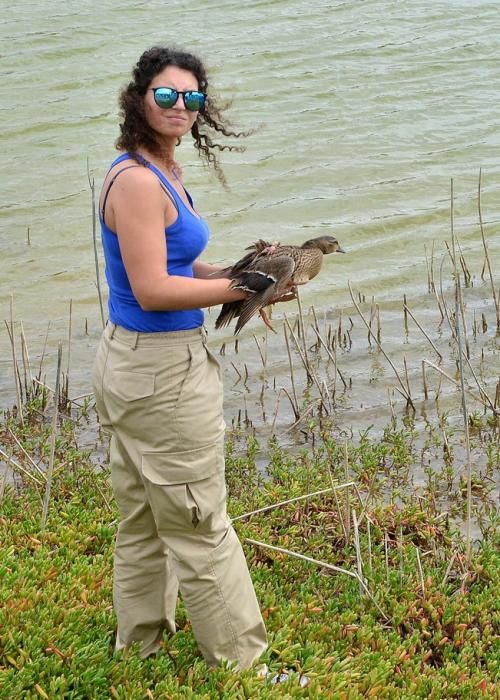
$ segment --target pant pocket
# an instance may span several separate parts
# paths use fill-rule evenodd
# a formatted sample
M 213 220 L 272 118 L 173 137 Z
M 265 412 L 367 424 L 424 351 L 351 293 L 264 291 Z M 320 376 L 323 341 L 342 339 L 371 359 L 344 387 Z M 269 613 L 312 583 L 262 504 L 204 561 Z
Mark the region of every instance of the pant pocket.
M 224 473 L 223 441 L 215 444 L 180 452 L 148 452 L 143 454 L 141 467 L 148 496 L 159 532 L 166 534 L 187 528 L 196 530 L 201 533 L 214 532 L 226 527 L 226 491 Z

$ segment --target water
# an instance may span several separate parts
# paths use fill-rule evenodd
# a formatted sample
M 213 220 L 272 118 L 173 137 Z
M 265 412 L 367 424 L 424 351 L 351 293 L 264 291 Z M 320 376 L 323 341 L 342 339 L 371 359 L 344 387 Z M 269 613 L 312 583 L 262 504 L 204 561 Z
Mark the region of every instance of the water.
M 320 232 L 336 234 L 349 255 L 328 257 L 322 275 L 304 290 L 303 307 L 313 304 L 322 317 L 337 320 L 338 308 L 352 312 L 347 280 L 369 300 L 374 297 L 391 316 L 405 291 L 415 313 L 425 319 L 430 305 L 424 259 L 435 244 L 437 268 L 450 234 L 450 182 L 453 177 L 455 227 L 475 284 L 469 303 L 488 316 L 491 341 L 491 289 L 479 278 L 484 260 L 476 203 L 479 171 L 482 167 L 482 210 L 494 272 L 500 270 L 499 201 L 500 169 L 498 120 L 500 21 L 497 3 L 466 0 L 400 2 L 375 0 L 359 3 L 295 0 L 278 0 L 243 4 L 234 0 L 215 2 L 112 1 L 55 3 L 48 1 L 15 3 L 0 19 L 0 153 L 2 173 L 0 199 L 0 312 L 8 319 L 12 294 L 16 337 L 22 320 L 32 360 L 40 356 L 49 321 L 48 355 L 52 357 L 59 341 L 67 338 L 70 299 L 72 304 L 71 377 L 76 394 L 89 391 L 89 374 L 100 327 L 92 244 L 91 200 L 87 166 L 98 187 L 114 155 L 113 142 L 117 134 L 117 94 L 142 50 L 156 43 L 174 43 L 199 53 L 208 63 L 218 93 L 234 100 L 230 115 L 240 128 L 258 128 L 246 141 L 245 153 L 224 155 L 223 164 L 231 189 L 227 193 L 200 162 L 187 138 L 180 148 L 185 180 L 212 229 L 212 240 L 205 259 L 226 263 L 240 256 L 243 248 L 258 237 L 299 242 Z M 4 327 L 0 334 L 0 404 L 9 406 L 15 398 L 8 335 Z M 346 360 L 358 382 L 375 372 L 369 348 L 360 340 Z M 260 363 L 252 333 L 262 331 L 256 320 L 240 342 L 240 355 L 255 371 Z M 385 322 L 386 340 L 394 350 L 401 342 L 401 316 Z M 283 337 L 274 343 L 271 361 L 287 375 Z M 349 404 L 352 411 L 371 406 L 377 413 L 381 394 L 370 401 L 365 391 Z M 419 361 L 425 341 L 417 334 L 405 351 Z M 240 406 L 246 391 L 228 388 L 230 410 Z M 231 334 L 211 334 L 218 346 Z M 289 304 L 284 310 L 293 316 L 297 305 Z M 395 383 L 385 367 L 386 384 Z

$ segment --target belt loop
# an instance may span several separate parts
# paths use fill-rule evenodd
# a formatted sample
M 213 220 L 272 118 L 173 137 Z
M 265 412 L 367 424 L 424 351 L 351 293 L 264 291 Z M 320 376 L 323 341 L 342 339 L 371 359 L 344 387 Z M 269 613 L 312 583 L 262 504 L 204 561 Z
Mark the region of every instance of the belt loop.
M 110 322 L 110 333 L 109 337 L 111 341 L 112 340 L 114 336 L 116 328 L 116 324 Z
M 132 346 L 131 347 L 132 350 L 134 350 L 137 348 L 139 337 L 139 332 L 136 332 L 135 335 L 134 341 Z
M 204 326 L 201 327 L 202 342 L 205 346 L 207 343 L 207 330 L 205 326 Z

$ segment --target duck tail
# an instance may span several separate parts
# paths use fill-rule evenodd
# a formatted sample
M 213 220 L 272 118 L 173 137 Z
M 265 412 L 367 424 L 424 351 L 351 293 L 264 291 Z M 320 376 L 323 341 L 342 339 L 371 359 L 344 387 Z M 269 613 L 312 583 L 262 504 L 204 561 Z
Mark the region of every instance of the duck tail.
M 230 302 L 223 304 L 220 312 L 215 322 L 215 328 L 218 329 L 228 326 L 234 318 L 238 317 L 240 313 L 241 309 L 241 301 L 235 302 Z
M 238 316 L 238 320 L 235 329 L 235 335 L 237 335 L 250 319 L 264 307 L 271 303 L 274 296 L 275 290 L 274 285 L 263 292 L 255 293 L 245 301 L 244 301 Z

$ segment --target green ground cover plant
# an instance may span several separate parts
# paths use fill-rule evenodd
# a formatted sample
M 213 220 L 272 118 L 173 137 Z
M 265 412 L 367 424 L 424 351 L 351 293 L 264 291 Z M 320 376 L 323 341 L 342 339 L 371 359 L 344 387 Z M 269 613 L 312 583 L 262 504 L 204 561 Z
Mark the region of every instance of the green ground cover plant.
M 113 652 L 115 622 L 112 607 L 112 553 L 117 520 L 106 467 L 106 441 L 86 450 L 79 446 L 79 436 L 93 419 L 92 406 L 61 411 L 55 444 L 50 504 L 45 528 L 41 523 L 47 471 L 34 468 L 50 459 L 52 431 L 43 393 L 24 403 L 22 424 L 16 412 L 6 412 L 0 431 L 14 476 L 3 484 L 0 508 L 0 697 L 7 700 L 189 698 L 331 698 L 341 700 L 364 698 L 496 698 L 500 667 L 498 585 L 500 565 L 497 510 L 489 484 L 499 459 L 496 422 L 473 416 L 473 447 L 484 454 L 484 468 L 473 480 L 473 510 L 476 533 L 469 556 L 461 531 L 464 497 L 460 477 L 448 474 L 454 455 L 441 449 L 443 425 L 430 426 L 419 436 L 413 418 L 392 419 L 383 432 L 372 436 L 369 430 L 349 442 L 336 438 L 332 426 L 309 424 L 315 440 L 291 449 L 275 437 L 259 442 L 252 430 L 232 430 L 226 444 L 228 508 L 244 547 L 269 634 L 269 649 L 262 659 L 275 675 L 287 668 L 290 680 L 279 684 L 258 677 L 254 669 L 238 672 L 228 667 L 208 669 L 198 651 L 181 601 L 177 611 L 178 634 L 165 636 L 160 654 L 143 662 L 134 647 L 117 654 Z M 411 478 L 415 463 L 425 466 L 427 476 L 417 490 Z M 310 680 L 305 688 L 298 682 L 302 673 Z M 297 558 L 295 553 L 325 565 Z

